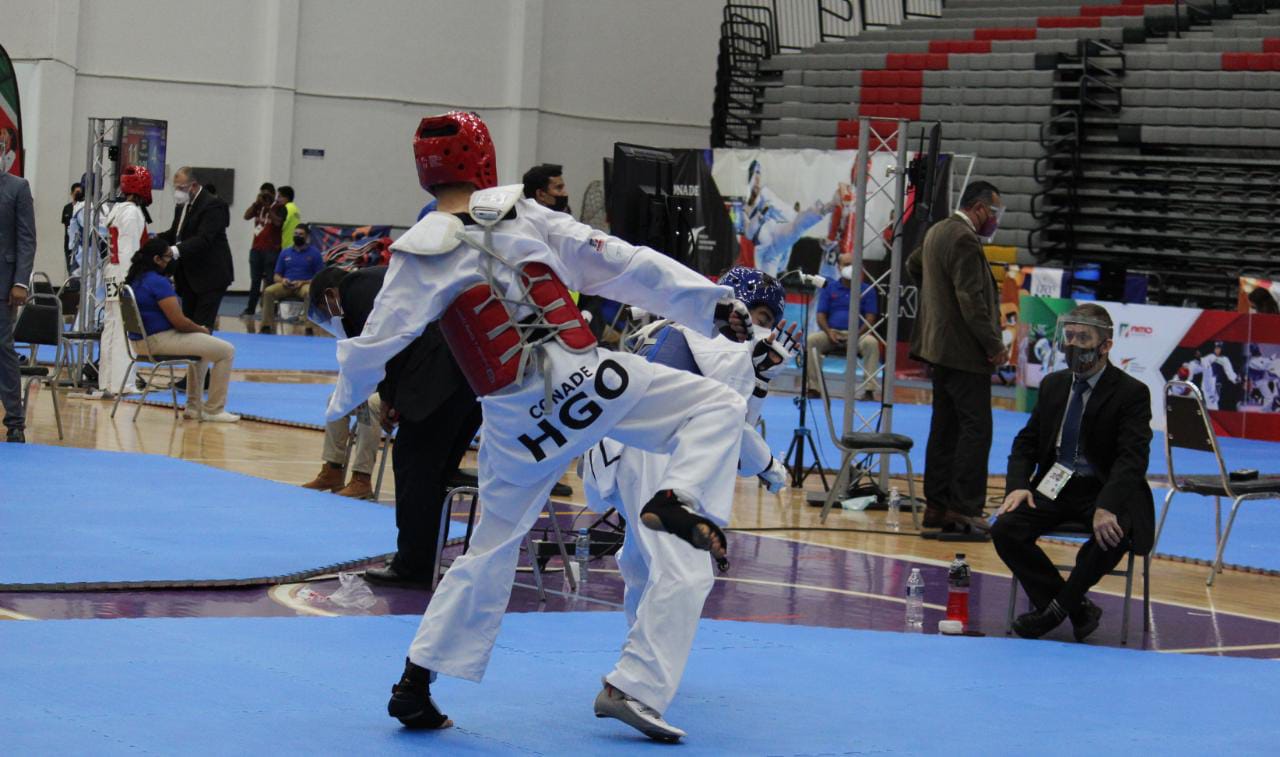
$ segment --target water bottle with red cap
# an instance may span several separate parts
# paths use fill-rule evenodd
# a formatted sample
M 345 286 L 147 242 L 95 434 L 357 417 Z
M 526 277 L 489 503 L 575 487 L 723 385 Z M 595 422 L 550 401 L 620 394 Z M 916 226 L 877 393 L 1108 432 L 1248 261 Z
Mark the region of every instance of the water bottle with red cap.
M 963 553 L 957 553 L 954 560 L 950 565 L 948 578 L 949 588 L 946 615 L 946 620 L 952 620 L 959 621 L 964 630 L 968 628 L 969 616 L 969 592 L 971 571 Z

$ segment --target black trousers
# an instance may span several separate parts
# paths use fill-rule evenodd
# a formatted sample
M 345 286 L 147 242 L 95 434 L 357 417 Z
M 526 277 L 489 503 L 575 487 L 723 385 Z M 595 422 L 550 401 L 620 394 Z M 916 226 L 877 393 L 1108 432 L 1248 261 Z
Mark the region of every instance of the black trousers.
M 924 494 L 930 507 L 970 516 L 981 516 L 986 497 L 988 457 L 992 440 L 991 390 L 990 375 L 957 370 L 943 366 L 932 366 L 933 397 L 931 425 L 927 444 L 924 479 Z
M 1065 522 L 1080 522 L 1092 528 L 1096 497 L 1101 487 L 1097 479 L 1072 479 L 1054 501 L 1035 492 L 1035 509 L 1023 506 L 998 518 L 992 528 L 991 533 L 996 551 L 1024 588 L 1036 608 L 1043 608 L 1055 599 L 1064 610 L 1070 612 L 1076 609 L 1088 590 L 1117 565 L 1129 549 L 1130 522 L 1126 514 L 1116 514 L 1125 536 L 1115 549 L 1107 549 L 1091 537 L 1078 551 L 1075 565 L 1066 581 L 1037 543 L 1039 537 Z
M 397 553 L 392 563 L 392 568 L 403 575 L 428 578 L 435 563 L 444 498 L 449 480 L 456 471 L 481 422 L 481 406 L 467 388 L 455 393 L 434 412 L 419 421 L 401 420 L 392 452 L 396 494 Z
M 249 257 L 250 272 L 251 276 L 248 303 L 245 311 L 251 314 L 256 312 L 261 290 L 272 281 L 279 250 L 250 250 Z
M 223 288 L 211 291 L 199 292 L 193 291 L 182 276 L 176 276 L 175 281 L 175 288 L 181 300 L 183 314 L 196 323 L 206 327 L 213 331 L 216 327 L 216 321 L 221 301 L 227 289 Z

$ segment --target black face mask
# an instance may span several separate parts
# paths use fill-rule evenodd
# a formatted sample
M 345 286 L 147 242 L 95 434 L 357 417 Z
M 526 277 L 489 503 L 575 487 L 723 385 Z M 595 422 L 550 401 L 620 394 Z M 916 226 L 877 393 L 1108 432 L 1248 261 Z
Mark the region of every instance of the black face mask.
M 1097 346 L 1086 348 L 1076 345 L 1066 345 L 1064 352 L 1068 366 L 1073 373 L 1080 374 L 1087 374 L 1096 367 L 1101 357 Z
M 550 208 L 556 211 L 566 213 L 570 213 L 569 203 L 569 199 L 567 195 L 553 196 L 553 204 Z
M 161 271 L 162 275 L 169 277 L 175 276 L 178 266 L 177 260 L 169 260 L 168 262 Z
M 294 242 L 295 246 L 299 248 L 305 247 L 307 243 L 307 237 L 303 236 L 294 236 Z

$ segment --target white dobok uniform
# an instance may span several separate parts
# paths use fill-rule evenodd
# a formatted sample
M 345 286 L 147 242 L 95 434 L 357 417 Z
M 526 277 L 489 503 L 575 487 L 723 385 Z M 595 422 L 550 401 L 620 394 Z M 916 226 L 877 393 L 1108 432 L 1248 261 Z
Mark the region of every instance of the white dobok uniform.
M 745 228 L 746 235 L 754 244 L 755 268 L 775 277 L 787 265 L 792 247 L 807 230 L 821 221 L 823 217 L 823 204 L 819 202 L 797 213 L 766 187 L 761 187 L 759 194 L 746 209 L 747 217 Z
M 1221 386 L 1214 365 L 1221 366 L 1225 378 L 1232 383 L 1239 384 L 1239 379 L 1229 359 L 1224 356 L 1211 353 L 1200 358 L 1203 372 L 1202 379 L 1202 389 L 1207 409 L 1216 410 L 1219 406 L 1221 395 Z
M 608 437 L 590 449 L 583 458 L 582 473 L 587 501 L 593 510 L 618 509 L 627 523 L 624 546 L 617 559 L 625 587 L 623 604 L 629 631 L 619 661 L 606 678 L 609 683 L 662 714 L 674 698 L 688 659 L 705 599 L 714 585 L 711 557 L 674 535 L 645 528 L 640 521 L 640 512 L 672 463 L 668 455 L 625 446 Z M 761 403 L 750 401 L 755 385 L 750 343 L 736 343 L 721 335 L 708 339 L 682 326 L 669 325 L 683 334 L 699 371 L 706 377 L 724 384 L 748 400 L 748 411 L 743 426 L 739 475 L 754 476 L 766 470 L 774 459 L 767 445 L 754 427 Z M 726 482 L 732 495 L 733 480 Z
M 409 650 L 410 661 L 435 672 L 475 681 L 482 679 L 509 599 L 521 541 L 538 518 L 552 488 L 570 461 L 608 434 L 629 445 L 673 455 L 658 488 L 675 490 L 694 503 L 701 514 L 721 526 L 729 520 L 744 404 L 741 397 L 721 384 L 629 354 L 601 351 L 593 345 L 577 351 L 554 339 L 531 350 L 516 382 L 481 397 L 484 419 L 479 455 L 480 519 L 467 552 L 454 562 L 432 598 Z M 374 392 L 387 362 L 437 318 L 456 316 L 457 297 L 487 282 L 515 320 L 540 316 L 518 267 L 542 263 L 570 289 L 631 303 L 680 321 L 709 336 L 715 333 L 714 306 L 734 296 L 731 288 L 717 285 L 655 250 L 633 246 L 522 197 L 520 184 L 472 193 L 471 218 L 496 219 L 487 230 L 478 225 L 464 227 L 456 215 L 430 213 L 396 241 L 386 279 L 362 334 L 337 343 L 340 375 L 326 417 L 338 419 Z
M 134 255 L 148 237 L 143 211 L 137 204 L 126 200 L 115 203 L 105 219 L 109 237 L 109 254 L 103 263 L 103 279 L 105 290 L 105 302 L 98 371 L 98 387 L 101 391 L 114 393 L 120 391 L 123 385 L 128 392 L 132 384 L 134 371 L 129 371 L 130 361 L 120 311 L 119 294 Z M 130 374 L 126 380 L 126 371 Z

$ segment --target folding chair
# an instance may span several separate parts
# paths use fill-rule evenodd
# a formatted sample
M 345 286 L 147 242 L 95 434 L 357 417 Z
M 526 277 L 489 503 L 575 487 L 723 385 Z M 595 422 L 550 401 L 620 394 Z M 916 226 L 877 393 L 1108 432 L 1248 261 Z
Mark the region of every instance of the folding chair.
M 1167 383 L 1164 390 L 1166 417 L 1165 452 L 1169 474 L 1170 490 L 1164 501 L 1155 534 L 1155 545 L 1158 543 L 1171 503 L 1176 493 L 1183 492 L 1213 496 L 1215 505 L 1216 555 L 1205 585 L 1212 587 L 1217 573 L 1221 572 L 1224 552 L 1236 516 L 1242 501 L 1258 499 L 1280 499 L 1280 475 L 1251 475 L 1245 479 L 1235 473 L 1228 473 L 1199 387 L 1190 382 L 1175 380 Z M 1214 454 L 1218 473 L 1203 475 L 1177 475 L 1172 457 L 1174 447 Z M 1221 497 L 1231 497 L 1233 501 L 1225 530 L 1221 523 Z
M 1108 576 L 1125 576 L 1125 590 L 1122 614 L 1121 643 L 1127 645 L 1129 623 L 1130 601 L 1132 597 L 1132 587 L 1136 553 L 1130 545 L 1127 555 L 1127 564 L 1124 570 L 1117 569 L 1107 572 Z M 1078 522 L 1065 522 L 1040 537 L 1073 540 L 1080 537 L 1090 538 L 1094 532 L 1087 524 Z M 1143 632 L 1150 631 L 1149 565 L 1150 553 L 1142 554 L 1143 562 Z M 1012 634 L 1012 625 L 1016 612 L 1018 581 L 1012 578 L 1006 630 L 1006 635 Z M 1054 567 L 1061 572 L 1069 572 L 1074 568 L 1074 564 L 1055 564 Z
M 842 452 L 841 462 L 836 478 L 826 496 L 820 518 L 824 523 L 834 505 L 836 499 L 850 483 L 865 475 L 870 477 L 870 458 L 859 464 L 855 458 L 864 455 L 898 455 L 904 459 L 907 471 L 908 498 L 910 503 L 913 525 L 918 530 L 920 526 L 920 503 L 916 495 L 913 467 L 908 454 L 913 446 L 913 440 L 908 436 L 892 433 L 866 432 L 854 432 L 842 435 L 837 433 L 832 413 L 830 398 L 825 375 L 817 370 L 819 390 L 832 443 Z M 815 365 L 821 365 L 822 356 L 815 347 L 809 350 L 808 358 Z
M 24 379 L 23 408 L 29 408 L 30 391 L 33 384 L 39 383 L 48 389 L 52 400 L 59 440 L 64 438 L 58 399 L 59 376 L 64 359 L 63 351 L 61 306 L 57 297 L 51 293 L 36 292 L 30 295 L 14 326 L 13 337 L 15 344 L 29 347 L 29 359 L 27 364 L 20 367 L 20 377 Z M 55 348 L 55 358 L 53 364 L 40 364 L 38 360 L 39 346 L 51 346 Z
M 453 488 L 446 494 L 442 511 L 440 533 L 437 544 L 436 563 L 433 573 L 432 586 L 433 592 L 443 572 L 443 549 L 447 536 L 449 520 L 455 502 L 465 497 L 470 497 L 470 508 L 466 534 L 464 538 L 463 554 L 468 550 L 475 523 L 479 495 L 477 487 L 461 486 Z M 555 516 L 554 500 L 549 499 L 547 505 L 558 551 L 565 566 L 565 575 L 570 591 L 574 593 L 577 589 L 577 583 L 568 567 L 570 559 L 567 542 Z M 546 602 L 548 597 L 544 587 L 538 552 L 533 541 L 531 529 L 524 537 L 524 549 L 529 557 L 536 588 L 540 601 Z
M 115 417 L 118 407 L 125 392 L 130 373 L 136 364 L 151 364 L 151 369 L 143 380 L 143 389 L 132 419 L 135 423 L 148 394 L 152 391 L 152 384 L 159 369 L 166 368 L 170 379 L 169 384 L 175 419 L 181 417 L 177 395 L 177 378 L 174 373 L 174 365 L 193 369 L 204 358 L 190 355 L 156 355 L 139 353 L 136 345 L 140 343 L 146 348 L 147 333 L 132 288 L 126 284 L 120 289 L 119 300 L 122 325 L 130 361 L 113 405 L 111 417 Z M 130 337 L 131 333 L 142 337 L 136 341 Z M 192 390 L 201 391 L 195 387 L 188 387 Z

